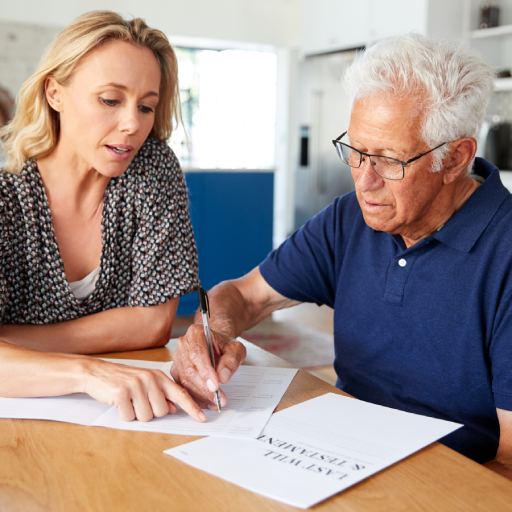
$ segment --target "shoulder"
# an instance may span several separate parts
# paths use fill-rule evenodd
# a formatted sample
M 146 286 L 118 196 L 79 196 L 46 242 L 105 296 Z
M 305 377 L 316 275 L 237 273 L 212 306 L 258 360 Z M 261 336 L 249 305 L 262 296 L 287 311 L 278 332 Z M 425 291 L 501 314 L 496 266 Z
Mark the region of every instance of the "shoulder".
M 342 219 L 345 217 L 349 216 L 353 218 L 358 215 L 362 218 L 362 214 L 357 199 L 355 192 L 350 192 L 338 197 L 334 200 L 332 204 L 335 214 Z
M 160 173 L 164 174 L 170 172 L 177 171 L 181 171 L 178 159 L 177 158 L 173 151 L 165 141 L 160 141 L 154 138 L 148 138 L 145 142 L 132 162 L 133 167 L 144 169 L 145 173 Z
M 359 225 L 361 222 L 365 225 L 354 193 L 350 193 L 336 198 L 328 205 L 308 220 L 289 237 L 277 250 L 279 252 L 296 252 L 301 253 L 305 250 L 308 251 L 314 246 L 316 251 L 327 252 L 334 254 L 333 249 L 338 246 L 348 237 L 354 232 L 355 226 Z
M 17 204 L 25 202 L 31 198 L 35 192 L 36 187 L 34 183 L 34 172 L 36 165 L 34 161 L 27 161 L 21 170 L 17 173 L 8 172 L 4 170 L 0 170 L 0 201 L 5 211 L 14 210 Z
M 135 158 L 144 159 L 147 161 L 155 161 L 159 162 L 172 161 L 178 162 L 178 161 L 174 153 L 166 141 L 159 140 L 153 137 L 149 137 L 144 143 Z
M 150 137 L 143 145 L 125 173 L 113 183 L 110 189 L 110 195 L 118 195 L 128 202 L 132 200 L 138 212 L 156 211 L 175 212 L 180 212 L 187 210 L 188 200 L 188 193 L 184 176 L 177 157 L 167 143 Z
M 142 198 L 165 195 L 180 186 L 183 178 L 180 166 L 177 158 L 166 142 L 149 137 L 144 143 L 124 173 L 120 177 L 111 179 L 110 190 L 126 195 L 133 194 L 137 197 Z
M 0 169 L 0 187 L 7 188 L 11 188 L 16 185 L 28 181 L 33 176 L 34 172 L 37 168 L 37 163 L 33 160 L 28 160 L 18 172 L 9 172 L 4 169 Z
M 357 226 L 361 224 L 365 226 L 364 220 L 354 191 L 338 197 L 304 224 L 306 229 L 313 226 L 317 231 L 320 226 L 336 236 L 343 232 L 345 234 L 351 231 Z
M 12 188 L 13 184 L 16 179 L 20 179 L 18 177 L 19 175 L 8 172 L 3 169 L 0 169 L 0 193 L 9 189 Z

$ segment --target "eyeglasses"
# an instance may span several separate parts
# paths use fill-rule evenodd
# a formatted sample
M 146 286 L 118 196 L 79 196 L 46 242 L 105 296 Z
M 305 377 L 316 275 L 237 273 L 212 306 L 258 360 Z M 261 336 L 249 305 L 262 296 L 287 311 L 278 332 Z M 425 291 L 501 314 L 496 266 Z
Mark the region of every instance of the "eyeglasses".
M 429 150 L 419 154 L 406 161 L 402 161 L 394 158 L 381 155 L 374 155 L 359 151 L 351 146 L 340 141 L 347 133 L 347 130 L 338 137 L 332 141 L 341 160 L 352 168 L 359 168 L 366 159 L 363 157 L 368 157 L 373 170 L 380 176 L 385 179 L 392 180 L 402 180 L 405 175 L 405 168 L 415 161 L 446 144 L 446 141 Z

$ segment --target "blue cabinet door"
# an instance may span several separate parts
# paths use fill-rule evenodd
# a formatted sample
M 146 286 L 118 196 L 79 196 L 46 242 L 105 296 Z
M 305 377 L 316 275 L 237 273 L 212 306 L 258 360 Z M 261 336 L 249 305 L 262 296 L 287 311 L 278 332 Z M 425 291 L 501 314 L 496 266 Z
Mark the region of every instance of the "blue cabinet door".
M 274 172 L 247 172 L 190 172 L 185 174 L 190 200 L 190 212 L 198 249 L 200 278 L 204 287 L 208 289 L 221 281 L 241 276 L 259 264 L 272 248 L 273 222 L 273 198 Z M 197 306 L 196 294 L 190 294 L 180 299 L 179 315 L 188 315 L 193 313 Z

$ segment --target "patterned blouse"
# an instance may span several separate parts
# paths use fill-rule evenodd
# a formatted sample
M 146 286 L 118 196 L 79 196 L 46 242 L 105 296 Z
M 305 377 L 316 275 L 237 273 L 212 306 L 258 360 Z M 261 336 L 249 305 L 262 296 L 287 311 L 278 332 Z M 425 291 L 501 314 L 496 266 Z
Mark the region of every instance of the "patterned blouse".
M 105 192 L 102 223 L 102 248 L 99 277 L 94 291 L 83 300 L 76 299 L 69 286 L 53 228 L 51 213 L 42 180 L 35 161 L 28 161 L 18 175 L 0 172 L 0 324 L 44 324 L 65 321 L 121 306 L 149 306 L 163 303 L 170 299 L 187 293 L 197 286 L 198 278 L 196 246 L 188 213 L 188 197 L 185 182 L 177 159 L 167 144 L 153 139 L 148 139 L 123 175 L 110 181 Z

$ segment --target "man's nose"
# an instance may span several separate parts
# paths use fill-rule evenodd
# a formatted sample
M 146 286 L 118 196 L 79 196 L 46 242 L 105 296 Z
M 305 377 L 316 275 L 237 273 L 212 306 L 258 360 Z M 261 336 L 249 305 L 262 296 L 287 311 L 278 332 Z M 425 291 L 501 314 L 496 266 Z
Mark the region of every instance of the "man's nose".
M 362 190 L 373 190 L 381 187 L 384 183 L 384 179 L 376 172 L 372 163 L 369 157 L 365 156 L 359 168 L 355 170 L 354 181 L 357 186 Z

